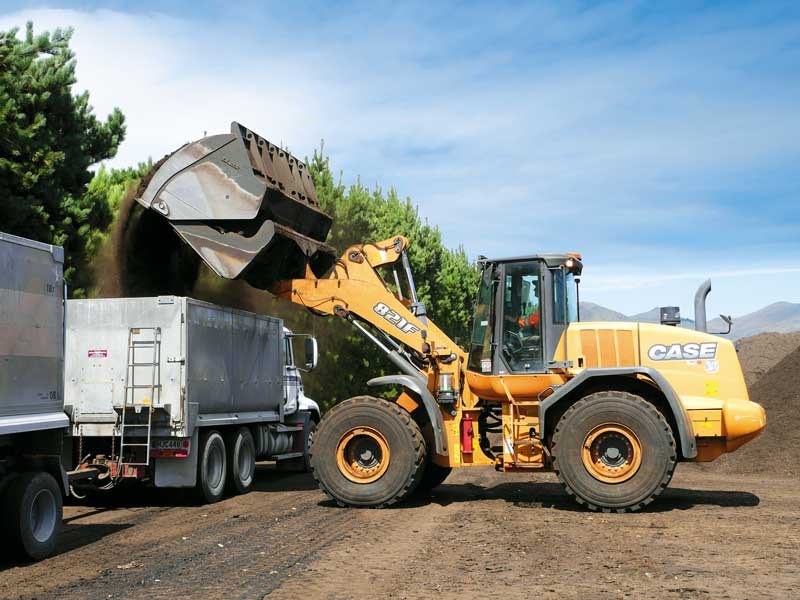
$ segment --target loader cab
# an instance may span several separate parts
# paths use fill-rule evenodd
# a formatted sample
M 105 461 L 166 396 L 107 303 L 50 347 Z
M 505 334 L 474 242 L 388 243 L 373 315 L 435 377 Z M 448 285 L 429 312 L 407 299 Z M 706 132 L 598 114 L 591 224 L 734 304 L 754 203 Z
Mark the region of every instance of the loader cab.
M 554 369 L 563 368 L 563 361 L 554 356 L 560 337 L 570 322 L 579 320 L 578 307 L 578 283 L 582 268 L 580 256 L 572 254 L 546 254 L 495 260 L 483 259 L 479 261 L 482 271 L 473 324 L 468 365 L 469 370 L 488 375 L 547 373 Z

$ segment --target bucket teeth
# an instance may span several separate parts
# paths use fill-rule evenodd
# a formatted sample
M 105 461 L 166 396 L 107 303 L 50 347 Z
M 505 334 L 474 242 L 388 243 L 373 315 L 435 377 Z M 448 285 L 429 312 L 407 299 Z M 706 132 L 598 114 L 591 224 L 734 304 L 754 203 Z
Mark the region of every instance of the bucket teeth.
M 164 216 L 179 234 L 218 275 L 232 279 L 243 278 L 255 287 L 266 289 L 277 281 L 305 276 L 307 266 L 317 276 L 323 276 L 335 263 L 335 251 L 324 243 L 331 225 L 331 218 L 320 209 L 312 177 L 303 162 L 234 121 L 230 134 L 212 135 L 186 145 L 162 161 L 138 200 L 140 204 Z

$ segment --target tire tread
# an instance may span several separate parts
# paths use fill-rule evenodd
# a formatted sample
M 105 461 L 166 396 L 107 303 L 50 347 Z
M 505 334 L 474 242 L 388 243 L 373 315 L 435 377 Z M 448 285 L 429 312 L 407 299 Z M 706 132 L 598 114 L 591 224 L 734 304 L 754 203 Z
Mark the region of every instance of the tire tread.
M 607 513 L 626 513 L 637 512 L 650 504 L 664 491 L 671 481 L 677 462 L 677 446 L 670 425 L 662 413 L 652 404 L 640 396 L 628 392 L 616 391 L 601 391 L 582 398 L 569 407 L 561 417 L 555 427 L 552 440 L 553 466 L 554 470 L 566 492 L 574 501 L 592 511 Z M 557 448 L 559 436 L 569 416 L 579 411 L 587 404 L 601 400 L 622 400 L 641 405 L 657 420 L 669 445 L 670 459 L 670 466 L 658 486 L 648 497 L 636 504 L 628 507 L 618 508 L 601 507 L 591 503 L 576 493 L 564 479 L 558 464 L 558 453 Z
M 334 415 L 351 407 L 362 405 L 366 406 L 377 405 L 398 417 L 412 436 L 412 442 L 415 454 L 414 463 L 415 467 L 400 490 L 389 499 L 369 508 L 385 508 L 393 505 L 407 498 L 417 487 L 423 476 L 426 457 L 426 444 L 419 426 L 411 417 L 409 413 L 397 404 L 384 399 L 364 395 L 350 398 L 338 404 L 322 419 L 315 435 L 319 436 L 327 421 Z M 323 492 L 340 507 L 347 507 L 347 504 L 337 499 L 326 487 L 312 465 L 312 473 L 318 485 Z

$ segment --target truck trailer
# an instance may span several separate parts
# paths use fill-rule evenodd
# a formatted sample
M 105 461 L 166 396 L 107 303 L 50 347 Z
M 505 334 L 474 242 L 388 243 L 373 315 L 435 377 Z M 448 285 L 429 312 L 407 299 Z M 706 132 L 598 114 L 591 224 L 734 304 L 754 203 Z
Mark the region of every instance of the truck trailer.
M 78 497 L 89 490 L 109 489 L 126 480 L 141 480 L 157 488 L 196 488 L 202 501 L 217 502 L 225 491 L 244 494 L 252 487 L 256 460 L 275 460 L 280 467 L 307 468 L 310 445 L 320 414 L 318 405 L 304 395 L 299 367 L 295 365 L 292 340 L 297 336 L 284 327 L 280 319 L 219 306 L 186 297 L 165 296 L 157 297 L 79 300 L 67 300 L 65 379 L 65 408 L 70 424 L 66 442 L 74 471 L 92 474 L 72 485 Z M 312 370 L 318 360 L 316 339 L 305 335 L 305 369 Z
M 318 352 L 315 338 L 287 330 L 280 319 L 217 306 L 185 297 L 133 298 L 65 301 L 64 249 L 0 232 L 0 526 L 1 552 L 38 560 L 52 554 L 62 521 L 64 497 L 111 489 L 123 481 L 136 479 L 157 487 L 196 488 L 200 501 L 215 502 L 226 492 L 244 493 L 252 486 L 257 459 L 276 460 L 280 469 L 309 470 L 309 448 L 321 413 L 317 404 L 305 396 L 300 372 L 316 367 Z M 304 339 L 305 367 L 296 365 L 293 339 Z
M 62 519 L 63 496 L 68 492 L 67 478 L 61 460 L 63 437 L 70 423 L 63 409 L 64 299 L 63 270 L 64 254 L 62 248 L 0 233 L 0 537 L 3 541 L 1 550 L 38 560 L 52 553 Z

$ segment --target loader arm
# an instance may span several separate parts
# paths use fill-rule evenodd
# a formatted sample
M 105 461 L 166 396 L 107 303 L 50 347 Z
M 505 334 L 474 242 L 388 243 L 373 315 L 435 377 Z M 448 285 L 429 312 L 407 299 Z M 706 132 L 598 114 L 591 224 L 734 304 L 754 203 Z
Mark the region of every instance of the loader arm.
M 350 246 L 337 262 L 333 270 L 325 278 L 318 278 L 308 270 L 306 278 L 286 280 L 278 283 L 270 289 L 277 296 L 318 312 L 347 318 L 354 317 L 370 324 L 387 336 L 422 356 L 452 360 L 453 354 L 457 358 L 464 358 L 464 351 L 428 318 L 412 311 L 413 300 L 392 291 L 378 271 L 378 267 L 391 265 L 400 261 L 408 246 L 408 240 L 402 236 L 395 236 L 381 242 Z

